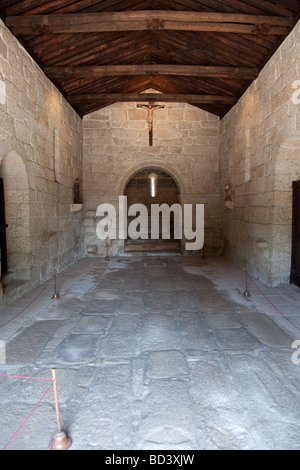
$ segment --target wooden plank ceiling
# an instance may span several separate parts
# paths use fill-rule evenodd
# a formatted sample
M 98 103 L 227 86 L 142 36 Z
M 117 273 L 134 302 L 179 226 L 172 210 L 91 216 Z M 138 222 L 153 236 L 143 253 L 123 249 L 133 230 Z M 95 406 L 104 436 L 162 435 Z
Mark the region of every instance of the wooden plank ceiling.
M 223 117 L 238 100 L 298 21 L 300 12 L 300 0 L 160 0 L 154 1 L 116 0 L 0 0 L 0 14 L 5 23 L 62 93 L 81 117 L 117 101 L 187 102 L 217 115 Z M 145 97 L 145 90 L 155 89 L 159 94 L 153 93 Z

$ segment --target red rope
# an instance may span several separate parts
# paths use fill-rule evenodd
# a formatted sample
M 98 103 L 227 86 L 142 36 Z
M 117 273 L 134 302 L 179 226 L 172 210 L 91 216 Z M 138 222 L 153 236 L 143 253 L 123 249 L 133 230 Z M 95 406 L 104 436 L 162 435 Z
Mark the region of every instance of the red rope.
M 52 387 L 55 381 L 54 379 L 51 384 L 46 391 L 42 397 L 33 409 L 25 420 L 22 424 L 9 441 L 4 447 L 3 450 L 6 450 L 7 448 L 13 440 L 21 430 L 30 418 L 34 412 L 43 400 Z M 23 378 L 34 378 L 32 377 L 20 377 Z M 35 378 L 38 379 L 45 379 L 46 381 L 46 378 Z M 16 376 L 10 376 L 13 377 L 18 377 Z
M 293 326 L 299 331 L 300 331 L 300 328 L 298 327 L 292 322 L 276 307 L 267 297 L 258 286 L 252 277 L 249 275 L 250 278 L 254 285 L 263 296 L 272 306 L 280 315 L 284 318 Z
M 31 306 L 43 293 L 48 287 L 48 285 L 52 279 L 48 281 L 46 285 L 43 289 L 25 308 L 12 318 L 2 325 L 1 324 L 0 329 L 7 325 L 8 324 L 19 316 Z
M 57 272 L 46 284 L 45 286 L 39 294 L 24 308 L 16 315 L 9 320 L 5 323 L 1 325 L 0 324 L 0 329 L 2 328 L 11 322 L 19 316 L 30 307 L 31 307 L 36 300 L 43 294 L 48 287 L 50 283 L 54 278 L 57 274 Z M 74 274 L 75 275 L 62 274 L 64 273 L 59 274 L 59 275 L 63 277 L 67 277 L 74 278 L 80 276 L 89 272 L 100 262 L 98 260 L 97 262 L 93 264 L 90 268 L 80 273 Z
M 87 269 L 79 273 L 73 274 L 64 274 L 63 272 L 59 274 L 60 276 L 68 278 L 74 278 L 88 273 L 95 267 L 99 264 L 99 260 L 96 261 L 98 262 L 96 262 Z
M 0 374 L 0 376 L 4 377 L 15 378 L 29 379 L 42 380 L 52 380 L 52 378 L 44 377 L 32 377 L 22 376 L 14 375 Z

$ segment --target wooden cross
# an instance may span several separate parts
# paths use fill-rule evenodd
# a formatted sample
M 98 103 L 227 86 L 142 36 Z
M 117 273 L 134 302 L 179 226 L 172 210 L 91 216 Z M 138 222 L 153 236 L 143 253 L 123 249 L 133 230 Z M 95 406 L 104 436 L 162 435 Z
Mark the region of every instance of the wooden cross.
M 163 105 L 152 105 L 150 102 L 149 105 L 138 105 L 138 108 L 142 108 L 148 110 L 148 114 L 149 134 L 149 145 L 152 146 L 153 146 L 153 112 L 157 109 L 165 108 L 165 106 Z

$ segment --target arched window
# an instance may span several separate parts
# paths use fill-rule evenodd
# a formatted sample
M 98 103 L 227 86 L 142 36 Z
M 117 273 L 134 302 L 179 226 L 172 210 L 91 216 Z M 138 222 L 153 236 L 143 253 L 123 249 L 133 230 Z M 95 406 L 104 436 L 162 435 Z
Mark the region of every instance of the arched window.
M 150 194 L 152 198 L 156 197 L 157 193 L 157 174 L 154 173 L 150 173 L 149 177 L 150 187 Z

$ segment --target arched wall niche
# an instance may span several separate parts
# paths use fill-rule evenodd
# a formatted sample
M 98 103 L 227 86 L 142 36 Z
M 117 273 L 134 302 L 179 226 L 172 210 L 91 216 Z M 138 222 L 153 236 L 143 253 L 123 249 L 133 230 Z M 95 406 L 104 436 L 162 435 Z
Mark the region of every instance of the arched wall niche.
M 8 269 L 8 274 L 14 279 L 30 280 L 31 276 L 31 238 L 30 209 L 30 200 L 28 174 L 26 165 L 21 155 L 17 151 L 13 150 L 7 153 L 2 159 L 0 167 L 0 176 L 3 180 L 5 205 L 5 215 L 7 227 L 6 232 Z

